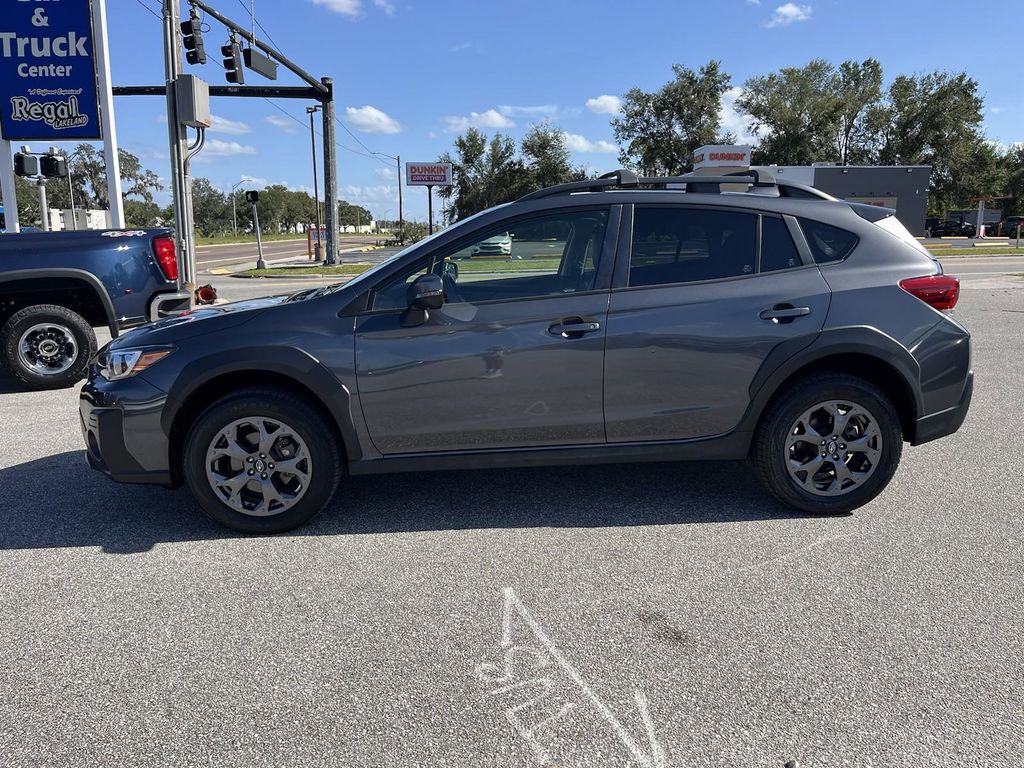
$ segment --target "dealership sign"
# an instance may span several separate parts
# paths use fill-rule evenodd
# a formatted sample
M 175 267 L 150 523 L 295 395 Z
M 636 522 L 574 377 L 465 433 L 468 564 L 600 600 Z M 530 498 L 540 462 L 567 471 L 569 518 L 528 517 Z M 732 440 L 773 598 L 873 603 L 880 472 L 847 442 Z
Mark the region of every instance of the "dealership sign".
M 453 164 L 440 162 L 426 163 L 408 162 L 406 166 L 406 182 L 408 186 L 451 186 L 453 182 Z
M 0 20 L 0 134 L 6 140 L 69 140 L 101 138 L 92 17 L 90 0 L 51 0 L 44 2 L 25 0 L 4 0 L 4 10 Z

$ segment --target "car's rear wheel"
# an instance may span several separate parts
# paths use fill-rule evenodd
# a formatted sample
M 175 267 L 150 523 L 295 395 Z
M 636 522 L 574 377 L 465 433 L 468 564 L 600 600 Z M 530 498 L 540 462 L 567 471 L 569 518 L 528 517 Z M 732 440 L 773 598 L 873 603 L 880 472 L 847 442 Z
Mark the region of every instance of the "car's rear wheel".
M 341 476 L 341 457 L 337 440 L 322 415 L 301 398 L 282 390 L 268 389 L 250 389 L 231 395 L 216 402 L 203 412 L 189 431 L 184 448 L 184 476 L 190 491 L 208 515 L 229 528 L 248 533 L 275 533 L 288 530 L 306 522 L 322 510 L 334 493 Z
M 862 379 L 842 374 L 828 374 L 813 377 L 792 387 L 773 402 L 762 421 L 755 439 L 753 457 L 760 480 L 781 501 L 803 511 L 821 514 L 842 514 L 866 504 L 883 490 L 892 478 L 901 457 L 903 437 L 899 417 L 892 403 L 877 387 Z
M 95 333 L 87 321 L 77 313 L 63 306 L 43 304 L 27 307 L 13 314 L 0 329 L 0 358 L 13 375 L 25 384 L 35 389 L 53 389 L 71 386 L 83 378 L 91 357 L 96 353 L 97 345 Z

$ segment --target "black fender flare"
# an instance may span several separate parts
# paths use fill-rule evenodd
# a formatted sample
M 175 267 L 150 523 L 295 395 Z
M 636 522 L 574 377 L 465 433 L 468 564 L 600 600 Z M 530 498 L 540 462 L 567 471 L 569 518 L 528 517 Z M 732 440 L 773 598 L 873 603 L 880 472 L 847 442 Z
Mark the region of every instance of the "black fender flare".
M 97 294 L 101 302 L 106 316 L 109 329 L 113 338 L 118 337 L 118 329 L 115 310 L 109 292 L 96 276 L 90 272 L 84 270 L 72 268 L 41 268 L 39 269 L 24 269 L 0 273 L 0 287 L 5 283 L 28 279 L 51 278 L 63 277 L 80 280 L 88 284 Z
M 291 378 L 311 391 L 330 413 L 342 437 L 347 460 L 353 462 L 363 457 L 354 424 L 351 392 L 338 378 L 312 356 L 299 348 L 281 346 L 258 346 L 233 349 L 225 352 L 217 352 L 192 360 L 182 368 L 169 392 L 168 403 L 161 417 L 161 425 L 165 435 L 170 436 L 174 421 L 191 395 L 204 385 L 222 376 L 249 371 L 268 371 Z
M 750 385 L 751 405 L 737 429 L 743 431 L 754 431 L 764 409 L 783 383 L 797 370 L 824 358 L 844 354 L 859 354 L 871 357 L 888 366 L 902 379 L 901 384 L 910 395 L 914 410 L 912 417 L 915 421 L 923 411 L 920 389 L 920 366 L 908 350 L 896 340 L 875 328 L 867 326 L 849 326 L 823 330 L 811 343 L 796 351 L 784 343 L 775 348 L 765 360 Z

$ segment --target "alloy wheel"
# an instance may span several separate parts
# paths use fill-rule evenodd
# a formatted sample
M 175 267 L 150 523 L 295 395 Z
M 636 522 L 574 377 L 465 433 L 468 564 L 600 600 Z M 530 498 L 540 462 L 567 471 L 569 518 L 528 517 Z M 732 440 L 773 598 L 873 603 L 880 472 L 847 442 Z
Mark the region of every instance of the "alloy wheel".
M 293 507 L 304 495 L 311 479 L 312 461 L 308 447 L 300 435 L 286 423 L 270 417 L 254 416 L 235 420 L 219 431 L 211 441 L 207 450 L 205 465 L 207 478 L 216 496 L 229 507 L 246 515 L 261 516 L 276 515 Z
M 883 446 L 881 431 L 875 418 L 865 407 L 848 400 L 831 400 L 816 404 L 804 411 L 791 427 L 784 445 L 786 463 L 791 477 L 798 487 L 814 495 L 835 497 L 846 494 L 859 487 L 873 475 L 880 461 Z

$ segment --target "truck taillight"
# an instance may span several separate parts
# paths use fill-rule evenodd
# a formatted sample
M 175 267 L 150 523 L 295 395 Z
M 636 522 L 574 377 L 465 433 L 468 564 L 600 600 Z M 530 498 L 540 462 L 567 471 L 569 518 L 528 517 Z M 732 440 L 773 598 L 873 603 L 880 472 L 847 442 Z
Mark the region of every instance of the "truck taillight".
M 934 308 L 938 310 L 948 310 L 954 308 L 959 298 L 960 282 L 958 278 L 941 274 L 904 279 L 899 284 L 901 288 Z
M 152 242 L 153 249 L 156 261 L 168 282 L 178 280 L 178 271 L 175 242 L 173 237 L 168 235 L 162 235 L 154 238 Z

